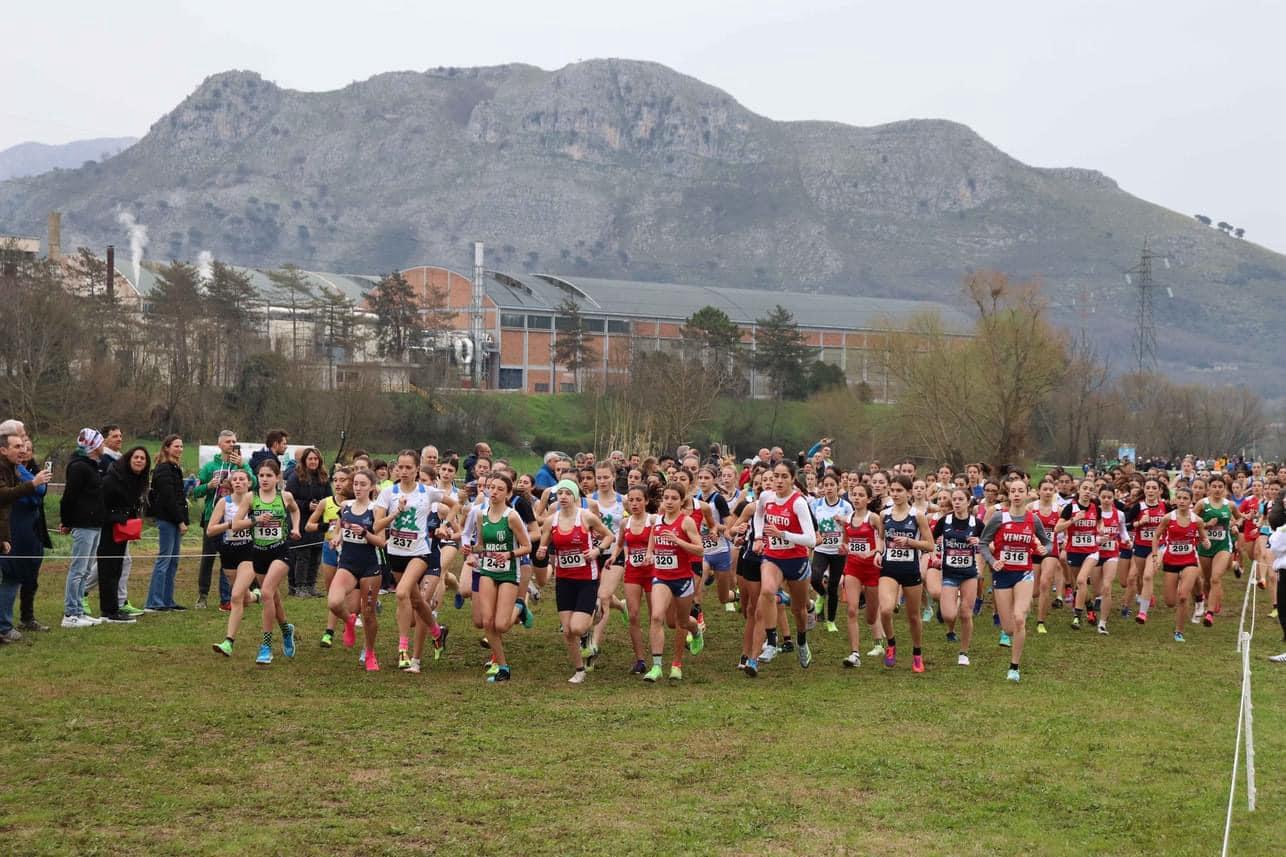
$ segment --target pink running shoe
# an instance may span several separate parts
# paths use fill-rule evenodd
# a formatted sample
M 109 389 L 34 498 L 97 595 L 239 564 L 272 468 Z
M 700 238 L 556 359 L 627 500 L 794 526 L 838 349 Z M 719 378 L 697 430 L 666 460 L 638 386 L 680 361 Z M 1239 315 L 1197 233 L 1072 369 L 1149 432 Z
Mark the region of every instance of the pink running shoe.
M 914 655 L 912 668 L 914 673 L 923 673 L 925 670 L 922 655 Z
M 350 614 L 345 622 L 342 640 L 345 648 L 352 648 L 355 644 L 356 639 L 355 634 L 355 627 L 357 618 L 357 614 Z
M 1141 611 L 1136 614 L 1135 619 L 1137 623 L 1141 625 L 1146 624 L 1147 620 L 1147 611 Z
M 887 646 L 885 650 L 884 659 L 884 665 L 887 667 L 894 667 L 896 662 L 895 650 L 896 646 Z
M 375 672 L 380 670 L 379 664 L 375 652 L 372 650 L 368 650 L 365 661 L 365 670 L 368 672 Z

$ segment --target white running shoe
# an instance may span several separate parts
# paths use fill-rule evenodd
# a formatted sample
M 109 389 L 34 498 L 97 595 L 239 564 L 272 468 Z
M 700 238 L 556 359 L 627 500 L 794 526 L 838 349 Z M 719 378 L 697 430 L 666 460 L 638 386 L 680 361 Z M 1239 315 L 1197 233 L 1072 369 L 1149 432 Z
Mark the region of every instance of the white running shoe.
M 842 662 L 845 667 L 852 668 L 858 668 L 861 666 L 860 655 L 855 651 L 853 651 Z
M 877 643 L 871 650 L 867 652 L 867 657 L 881 657 L 885 654 L 885 649 L 884 645 Z
M 1193 625 L 1201 624 L 1202 618 L 1205 611 L 1205 601 L 1197 601 L 1195 605 L 1193 615 L 1190 621 Z
M 957 662 L 959 666 L 970 666 L 970 660 L 968 655 L 964 653 L 960 653 Z
M 100 617 L 95 617 L 88 614 L 83 614 L 79 618 L 89 626 L 95 626 L 103 624 L 104 620 Z
M 765 642 L 765 643 L 757 660 L 764 663 L 770 662 L 778 655 L 778 648 Z
M 586 671 L 582 669 L 574 672 L 573 676 L 569 678 L 568 682 L 571 684 L 578 685 L 584 683 L 587 675 Z
M 89 621 L 83 616 L 64 616 L 61 622 L 61 627 L 65 629 L 87 628 L 97 624 Z
M 1270 662 L 1286 664 L 1286 652 L 1273 656 L 1269 657 Z
M 1106 623 L 1102 621 L 1100 621 L 1097 626 L 1097 631 L 1099 635 L 1109 635 L 1109 632 Z

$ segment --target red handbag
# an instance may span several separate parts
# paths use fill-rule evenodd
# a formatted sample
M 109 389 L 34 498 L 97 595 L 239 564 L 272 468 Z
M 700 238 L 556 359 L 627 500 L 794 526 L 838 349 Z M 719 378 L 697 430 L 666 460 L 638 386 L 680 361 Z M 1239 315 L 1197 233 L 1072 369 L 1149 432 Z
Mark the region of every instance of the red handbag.
M 143 522 L 141 518 L 132 518 L 123 523 L 115 523 L 113 526 L 113 538 L 116 543 L 125 543 L 138 540 L 141 538 Z

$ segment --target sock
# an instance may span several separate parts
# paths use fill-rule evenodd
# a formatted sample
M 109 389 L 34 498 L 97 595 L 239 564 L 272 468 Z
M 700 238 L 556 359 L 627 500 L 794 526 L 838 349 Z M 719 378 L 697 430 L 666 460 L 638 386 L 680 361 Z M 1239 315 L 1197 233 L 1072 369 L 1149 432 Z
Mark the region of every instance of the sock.
M 917 646 L 913 646 L 913 656 L 921 656 L 922 654 L 921 647 Z
M 225 636 L 225 641 L 230 644 L 234 644 L 235 641 L 233 637 L 229 636 Z
M 776 647 L 778 638 L 777 630 L 774 628 L 769 628 L 766 632 L 766 641 L 771 646 Z
M 262 637 L 262 644 L 265 646 L 271 646 L 272 638 L 272 631 L 264 631 Z
M 501 672 L 508 673 L 510 672 L 510 668 L 508 664 L 503 664 L 498 667 Z
M 404 636 L 399 636 L 399 642 L 398 647 L 399 651 L 403 652 L 408 650 L 409 646 L 409 642 L 408 637 Z
M 787 634 L 784 634 L 782 639 L 784 643 L 790 643 L 792 639 L 791 635 Z
M 663 660 L 663 655 L 659 654 L 653 653 L 652 658 L 652 662 L 653 666 L 658 668 L 662 666 Z
M 1016 671 L 1019 669 L 1019 665 L 1017 663 L 1011 662 L 1009 666 L 1010 669 Z
M 280 622 L 279 625 L 281 631 L 283 635 L 287 634 L 288 630 L 288 623 L 284 622 Z
M 524 599 L 519 598 L 515 600 L 515 606 L 518 608 L 520 617 L 525 616 L 527 609 Z
M 807 645 L 807 632 L 803 630 L 798 633 L 798 640 L 801 647 Z
M 891 635 L 887 640 L 886 647 L 892 648 L 896 646 L 895 637 Z
M 739 661 L 743 666 L 748 660 L 747 656 L 742 655 L 742 657 L 741 655 Z
M 698 618 L 701 614 L 701 608 L 700 603 L 694 602 L 691 608 L 690 615 L 694 619 Z
M 1074 610 L 1075 615 L 1078 619 L 1082 615 L 1083 609 L 1077 606 Z
M 582 666 L 581 667 L 577 667 L 575 671 L 578 673 L 585 672 L 585 668 L 586 667 Z

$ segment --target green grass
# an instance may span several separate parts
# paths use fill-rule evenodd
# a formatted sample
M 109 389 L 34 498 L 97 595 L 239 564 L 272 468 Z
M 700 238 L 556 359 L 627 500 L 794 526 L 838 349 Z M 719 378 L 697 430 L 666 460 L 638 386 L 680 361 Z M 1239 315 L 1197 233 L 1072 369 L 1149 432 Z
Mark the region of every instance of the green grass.
M 1239 691 L 1240 659 L 1232 649 L 1242 586 L 1233 582 L 1226 614 L 1213 629 L 1192 628 L 1186 646 L 1170 643 L 1170 612 L 1159 608 L 1146 628 L 1113 619 L 1111 638 L 1069 630 L 1061 610 L 1046 637 L 1031 636 L 1020 686 L 1003 681 L 1006 660 L 984 611 L 970 669 L 958 668 L 938 625 L 928 628 L 925 675 L 865 662 L 859 671 L 840 670 L 844 636 L 814 631 L 815 666 L 806 673 L 784 655 L 752 683 L 735 671 L 740 618 L 711 611 L 707 651 L 688 660 L 682 685 L 646 686 L 625 674 L 631 660 L 622 624 L 614 617 L 601 666 L 581 688 L 571 687 L 550 594 L 539 606 L 537 627 L 508 637 L 515 678 L 508 686 L 486 686 L 479 667 L 483 657 L 466 612 L 442 611 L 453 632 L 449 656 L 416 677 L 392 669 L 396 630 L 388 598 L 380 638 L 385 671 L 368 677 L 349 650 L 317 648 L 324 610 L 320 600 L 287 599 L 287 609 L 300 630 L 300 655 L 263 669 L 253 665 L 260 608 L 249 610 L 234 659 L 217 658 L 208 647 L 223 636 L 224 615 L 215 610 L 144 616 L 138 625 L 55 631 L 0 649 L 0 682 L 9 706 L 1 746 L 0 830 L 12 854 L 404 854 L 1212 854 L 1222 834 Z M 1250 815 L 1239 796 L 1231 841 L 1234 855 L 1280 853 L 1284 822 L 1286 673 L 1262 659 L 1279 648 L 1262 599 L 1254 657 L 1260 812 Z M 50 560 L 43 574 L 37 615 L 56 624 L 65 564 Z M 177 586 L 183 604 L 194 601 L 195 565 L 185 562 Z M 150 564 L 140 556 L 130 583 L 140 604 Z

